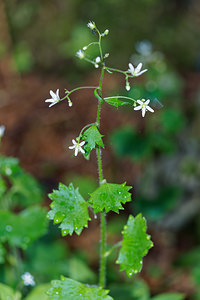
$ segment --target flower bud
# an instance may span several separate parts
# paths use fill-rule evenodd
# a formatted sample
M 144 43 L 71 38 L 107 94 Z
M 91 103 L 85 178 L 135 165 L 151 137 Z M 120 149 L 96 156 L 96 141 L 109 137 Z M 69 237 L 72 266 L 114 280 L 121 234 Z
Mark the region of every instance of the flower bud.
M 128 81 L 126 83 L 126 90 L 129 91 L 130 91 L 130 85 Z
M 100 63 L 101 59 L 99 56 L 97 57 L 96 57 L 95 61 L 96 63 Z

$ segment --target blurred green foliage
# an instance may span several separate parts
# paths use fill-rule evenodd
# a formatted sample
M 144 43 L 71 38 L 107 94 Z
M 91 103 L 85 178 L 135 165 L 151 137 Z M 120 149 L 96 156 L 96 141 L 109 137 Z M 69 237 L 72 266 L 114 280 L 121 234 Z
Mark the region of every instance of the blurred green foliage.
M 164 155 L 170 157 L 179 153 L 179 147 L 177 140 L 181 132 L 186 128 L 187 122 L 181 105 L 183 85 L 179 76 L 168 64 L 166 59 L 162 53 L 153 50 L 152 45 L 149 41 L 142 41 L 136 44 L 137 53 L 131 59 L 137 63 L 143 61 L 145 65 L 149 70 L 144 76 L 144 80 L 135 82 L 133 87 L 127 95 L 135 99 L 139 99 L 143 98 L 151 100 L 150 105 L 156 112 L 149 117 L 145 115 L 146 121 L 146 126 L 142 129 L 128 125 L 114 130 L 110 137 L 110 142 L 116 155 L 121 158 L 126 157 L 136 164 L 141 164 L 145 162 L 146 167 L 140 180 L 137 193 L 137 200 L 132 205 L 137 212 L 142 212 L 145 216 L 153 221 L 157 221 L 171 211 L 176 208 L 183 193 L 183 186 L 177 183 L 166 182 L 166 180 L 162 178 L 162 174 L 156 175 L 156 170 L 153 175 L 149 170 L 158 158 L 162 158 Z M 153 183 L 158 180 L 160 184 Z

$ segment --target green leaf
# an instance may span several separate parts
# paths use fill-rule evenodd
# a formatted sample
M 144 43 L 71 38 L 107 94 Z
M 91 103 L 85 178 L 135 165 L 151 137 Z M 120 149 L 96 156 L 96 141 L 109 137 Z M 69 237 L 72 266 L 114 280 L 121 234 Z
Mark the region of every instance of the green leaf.
M 6 185 L 4 180 L 0 177 L 0 199 L 2 197 L 6 190 Z
M 132 284 L 114 284 L 110 286 L 109 285 L 110 291 L 110 295 L 116 300 L 149 300 L 150 298 L 150 293 L 148 287 L 148 285 L 142 280 L 141 279 L 137 279 L 132 282 Z
M 20 300 L 21 298 L 21 294 L 19 292 L 15 292 L 13 289 L 8 286 L 1 283 L 0 284 L 0 300 Z
M 93 149 L 97 146 L 104 148 L 104 145 L 102 139 L 103 135 L 101 135 L 96 125 L 93 125 L 87 129 L 83 134 L 83 137 L 82 137 L 85 141 L 86 143 L 84 147 L 85 153 L 86 151 L 85 155 L 86 159 L 88 157 L 92 149 Z
M 94 283 L 96 279 L 95 273 L 89 268 L 86 262 L 77 257 L 73 257 L 69 259 L 68 260 L 69 270 L 68 274 L 69 274 L 68 276 L 73 279 L 79 281 L 86 283 Z
M 5 185 L 1 178 L 0 183 L 0 195 L 4 194 L 3 195 L 2 200 L 2 204 L 9 202 L 12 207 L 15 206 L 25 207 L 42 201 L 42 194 L 41 189 L 37 181 L 29 174 L 23 171 L 20 167 L 17 159 L 10 157 L 0 156 L 0 173 L 2 176 L 7 178 L 8 182 L 9 190 Z
M 10 245 L 25 248 L 45 233 L 47 228 L 46 215 L 46 209 L 39 207 L 31 207 L 24 210 L 18 214 L 15 214 L 9 211 L 0 211 L 0 239 L 3 243 L 7 241 Z
M 69 276 L 68 266 L 69 262 L 69 258 L 67 246 L 64 240 L 55 240 L 52 244 L 52 240 L 43 242 L 43 243 L 39 240 L 38 242 L 34 243 L 27 249 L 26 254 L 26 260 L 22 263 L 24 263 L 24 269 L 29 271 L 36 276 L 38 282 L 48 282 L 54 278 L 58 278 L 62 274 Z
M 146 232 L 146 221 L 140 213 L 134 218 L 131 214 L 128 220 L 127 225 L 124 226 L 122 246 L 119 253 L 118 259 L 116 263 L 120 265 L 120 271 L 125 270 L 128 276 L 129 277 L 141 271 L 142 267 L 142 258 L 146 255 L 148 251 L 153 245 L 152 240 L 151 242 L 150 237 Z
M 128 157 L 137 162 L 150 157 L 152 156 L 152 142 L 150 137 L 146 135 L 142 135 L 136 132 L 135 129 L 129 126 L 128 126 L 117 129 L 113 132 L 110 137 L 110 143 L 116 155 L 120 157 Z
M 0 264 L 3 264 L 5 262 L 5 258 L 4 257 L 6 253 L 6 251 L 2 244 L 0 244 Z
M 31 204 L 40 203 L 42 200 L 42 194 L 41 189 L 37 181 L 29 174 L 21 170 L 19 174 L 10 178 L 11 182 L 13 186 L 10 190 L 10 195 L 14 204 L 20 204 L 20 206 L 25 207 L 23 206 L 28 206 Z
M 153 300 L 184 300 L 185 298 L 186 297 L 182 294 L 178 293 L 167 293 L 163 294 L 156 296 L 150 299 Z
M 0 155 L 0 173 L 5 176 L 11 176 L 16 173 L 20 170 L 18 159 L 12 157 L 8 157 Z
M 38 299 L 47 300 L 49 299 L 47 293 L 48 289 L 51 287 L 49 283 L 45 284 L 43 284 L 39 285 L 32 290 L 29 294 L 24 300 L 40 300 Z
M 78 190 L 74 188 L 72 182 L 68 187 L 61 183 L 60 182 L 58 190 L 53 190 L 53 193 L 49 194 L 49 198 L 54 202 L 49 206 L 53 209 L 48 213 L 48 218 L 55 221 L 53 223 L 61 223 L 59 227 L 62 231 L 62 235 L 64 236 L 68 234 L 72 235 L 74 230 L 79 236 L 82 231 L 84 227 L 88 227 L 88 221 L 91 220 L 88 213 L 88 205 L 87 203 L 80 194 Z
M 110 105 L 114 106 L 118 108 L 120 106 L 126 105 L 130 105 L 130 103 L 125 101 L 123 101 L 116 97 L 111 97 L 107 98 L 104 98 L 105 102 L 106 102 Z
M 106 183 L 97 188 L 91 195 L 89 202 L 93 204 L 95 214 L 96 213 L 102 211 L 105 209 L 106 212 L 109 212 L 111 210 L 117 213 L 119 212 L 119 209 L 124 209 L 121 203 L 125 204 L 127 202 L 131 201 L 131 195 L 128 191 L 133 187 L 124 185 L 127 183 L 120 184 L 116 184 Z
M 52 286 L 53 286 L 48 292 L 48 293 L 50 300 L 103 300 L 112 300 L 113 298 L 108 295 L 109 290 L 103 290 L 102 288 L 98 287 L 91 286 L 85 285 L 74 280 L 68 278 L 62 277 L 62 280 L 58 280 L 52 281 Z

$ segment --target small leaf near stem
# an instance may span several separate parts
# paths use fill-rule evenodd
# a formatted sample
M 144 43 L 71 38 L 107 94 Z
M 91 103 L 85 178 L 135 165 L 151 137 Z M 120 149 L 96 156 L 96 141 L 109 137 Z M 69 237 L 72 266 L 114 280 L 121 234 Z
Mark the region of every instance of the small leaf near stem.
M 108 257 L 113 251 L 119 247 L 121 247 L 122 243 L 122 241 L 119 241 L 119 242 L 115 244 L 106 252 L 105 253 L 105 257 Z

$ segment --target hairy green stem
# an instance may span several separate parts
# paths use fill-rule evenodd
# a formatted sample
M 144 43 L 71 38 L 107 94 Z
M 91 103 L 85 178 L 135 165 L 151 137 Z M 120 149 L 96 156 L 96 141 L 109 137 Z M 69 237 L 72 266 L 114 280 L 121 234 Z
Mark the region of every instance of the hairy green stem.
M 101 234 L 100 255 L 100 261 L 99 286 L 103 288 L 104 288 L 106 281 L 106 258 L 105 254 L 106 250 L 106 214 L 105 212 L 101 212 Z M 100 147 L 98 147 L 96 152 L 97 156 L 98 167 L 99 179 L 99 185 L 101 185 L 103 181 L 103 172 L 101 156 L 101 152 Z M 99 94 L 102 99 L 102 88 L 103 78 L 105 70 L 105 66 L 103 65 L 101 73 L 101 75 L 99 83 Z M 102 103 L 99 99 L 98 104 L 98 106 L 96 123 L 98 128 L 100 127 L 100 119 L 101 103 Z M 103 62 L 103 57 L 101 45 L 101 36 L 99 32 L 99 45 L 100 55 Z
M 106 255 L 105 257 L 106 249 L 106 213 L 104 212 L 99 213 L 101 214 L 101 248 L 100 265 L 99 283 L 100 288 L 101 287 L 104 288 L 106 283 Z

